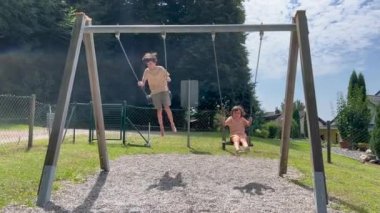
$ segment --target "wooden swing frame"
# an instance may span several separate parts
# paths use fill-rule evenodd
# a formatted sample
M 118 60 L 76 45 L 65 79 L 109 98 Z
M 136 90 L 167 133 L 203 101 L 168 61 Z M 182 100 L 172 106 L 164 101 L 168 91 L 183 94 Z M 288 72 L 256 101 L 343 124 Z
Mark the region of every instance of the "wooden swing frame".
M 313 170 L 314 195 L 317 212 L 327 212 L 327 194 L 324 169 L 319 131 L 317 109 L 308 32 L 307 19 L 304 11 L 301 10 L 296 12 L 292 24 L 275 24 L 267 25 L 263 24 L 255 25 L 232 24 L 224 25 L 106 25 L 101 25 L 97 26 L 93 25 L 91 19 L 83 13 L 76 14 L 76 20 L 73 27 L 71 39 L 59 93 L 56 111 L 45 159 L 39 186 L 38 193 L 37 205 L 43 208 L 50 199 L 53 182 L 55 175 L 65 123 L 68 111 L 68 107 L 72 91 L 79 56 L 82 42 L 84 42 L 90 85 L 98 144 L 100 168 L 105 171 L 110 171 L 108 155 L 106 145 L 105 132 L 100 91 L 93 33 L 208 33 L 268 31 L 291 31 L 290 46 L 286 84 L 284 117 L 283 118 L 281 142 L 281 151 L 279 171 L 279 176 L 286 174 L 288 157 L 292 114 L 296 72 L 298 51 L 300 52 L 300 58 L 306 108 L 311 146 L 312 150 L 311 155 Z

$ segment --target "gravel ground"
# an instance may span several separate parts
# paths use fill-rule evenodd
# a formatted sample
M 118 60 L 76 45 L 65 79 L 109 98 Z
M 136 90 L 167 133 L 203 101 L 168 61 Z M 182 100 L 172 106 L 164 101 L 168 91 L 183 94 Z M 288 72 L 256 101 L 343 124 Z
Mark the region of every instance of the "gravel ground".
M 111 171 L 107 173 L 101 172 L 89 177 L 87 181 L 81 184 L 65 183 L 61 189 L 53 194 L 51 200 L 47 205 L 45 209 L 20 206 L 9 206 L 1 211 L 7 212 L 293 212 L 315 212 L 314 197 L 313 192 L 292 183 L 287 179 L 296 179 L 300 177 L 299 173 L 292 168 L 288 168 L 288 174 L 285 179 L 278 177 L 278 161 L 265 159 L 256 159 L 232 156 L 180 155 L 148 155 L 126 156 L 111 162 Z M 327 212 L 338 212 L 329 208 Z
M 363 154 L 365 154 L 365 152 L 358 151 L 356 150 L 352 150 L 344 149 L 337 147 L 331 147 L 331 151 L 337 154 L 341 155 L 358 160 L 360 160 L 360 156 Z

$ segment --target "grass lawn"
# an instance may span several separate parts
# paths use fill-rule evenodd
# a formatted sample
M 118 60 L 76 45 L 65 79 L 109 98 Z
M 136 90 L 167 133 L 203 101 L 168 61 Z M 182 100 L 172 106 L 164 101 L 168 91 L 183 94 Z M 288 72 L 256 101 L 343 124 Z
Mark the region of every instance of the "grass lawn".
M 15 130 L 20 131 L 24 130 L 28 130 L 29 129 L 29 125 L 27 124 L 8 124 L 0 123 L 0 131 Z M 37 129 L 45 129 L 42 127 L 37 127 L 35 126 L 32 128 Z
M 30 127 L 26 124 L 5 124 L 1 123 L 0 126 L 0 130 L 26 130 Z
M 329 197 L 340 203 L 335 207 L 343 210 L 361 212 L 380 212 L 380 204 L 377 200 L 380 196 L 380 181 L 378 177 L 380 166 L 363 164 L 345 157 L 332 154 L 332 164 L 324 163 Z M 47 147 L 47 141 L 34 141 L 34 147 L 26 152 L 24 145 L 0 145 L 0 208 L 10 204 L 17 204 L 34 205 L 37 191 Z M 143 140 L 136 136 L 128 138 L 131 145 L 124 147 L 120 141 L 109 141 L 107 147 L 110 161 L 124 155 L 166 153 L 220 155 L 230 155 L 234 147 L 228 146 L 226 151 L 221 150 L 220 134 L 206 133 L 192 133 L 191 142 L 191 149 L 187 148 L 187 137 L 181 134 L 173 135 L 168 135 L 163 138 L 159 137 L 153 137 L 153 144 L 152 148 L 141 147 Z M 75 144 L 65 142 L 61 147 L 61 151 L 58 163 L 56 178 L 54 185 L 55 190 L 60 189 L 59 180 L 67 180 L 77 182 L 84 181 L 87 175 L 99 172 L 99 160 L 96 143 L 88 144 L 87 137 L 78 137 Z M 312 171 L 310 157 L 310 144 L 304 140 L 296 140 L 291 142 L 288 165 L 300 170 L 304 175 L 302 179 L 292 181 L 307 188 L 312 188 Z M 267 140 L 254 138 L 255 147 L 252 152 L 243 156 L 247 157 L 279 159 L 279 140 Z

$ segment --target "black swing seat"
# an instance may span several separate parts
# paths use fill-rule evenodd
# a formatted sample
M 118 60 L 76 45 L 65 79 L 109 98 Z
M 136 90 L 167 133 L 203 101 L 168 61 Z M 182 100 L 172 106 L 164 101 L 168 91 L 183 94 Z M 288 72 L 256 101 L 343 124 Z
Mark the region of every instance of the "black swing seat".
M 230 138 L 227 141 L 226 137 L 223 137 L 222 140 L 222 149 L 224 150 L 226 149 L 226 145 L 233 145 L 233 143 Z M 251 140 L 251 136 L 248 134 L 249 128 L 249 127 L 245 129 L 247 136 L 247 142 L 249 147 L 253 147 L 253 144 Z M 225 136 L 228 131 L 229 133 L 228 129 L 230 128 L 226 127 L 225 127 L 223 131 Z M 241 142 L 240 145 L 242 145 Z

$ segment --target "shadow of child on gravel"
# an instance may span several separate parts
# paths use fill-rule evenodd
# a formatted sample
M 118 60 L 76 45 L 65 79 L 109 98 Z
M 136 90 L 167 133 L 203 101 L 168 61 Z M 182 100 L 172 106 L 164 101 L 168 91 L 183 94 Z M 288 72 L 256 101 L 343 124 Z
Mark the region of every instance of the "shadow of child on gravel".
M 160 179 L 158 184 L 153 184 L 149 186 L 147 190 L 152 190 L 150 189 L 156 188 L 163 191 L 171 190 L 175 187 L 186 187 L 186 185 L 187 184 L 183 183 L 182 174 L 180 173 L 176 173 L 178 174 L 174 177 L 172 177 L 169 175 L 169 171 L 166 171 L 162 178 Z
M 275 192 L 275 190 L 271 187 L 258 183 L 257 183 L 251 182 L 253 183 L 249 183 L 244 186 L 241 187 L 237 186 L 233 187 L 233 189 L 238 190 L 242 193 L 244 194 L 245 193 L 252 195 L 263 195 L 263 190 L 265 191 L 269 190 L 271 192 Z

